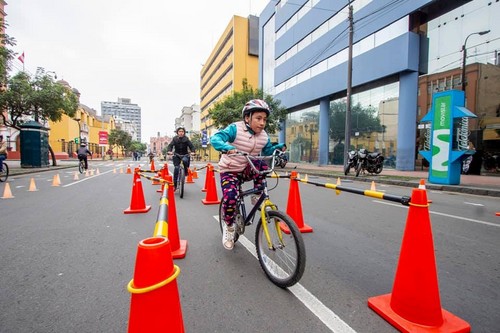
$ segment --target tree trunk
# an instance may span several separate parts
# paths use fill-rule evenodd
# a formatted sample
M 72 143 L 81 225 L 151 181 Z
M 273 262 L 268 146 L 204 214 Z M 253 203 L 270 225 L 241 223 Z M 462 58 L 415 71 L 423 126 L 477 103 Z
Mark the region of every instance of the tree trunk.
M 57 166 L 57 163 L 56 158 L 54 152 L 50 144 L 48 145 L 49 151 L 51 155 L 53 166 Z

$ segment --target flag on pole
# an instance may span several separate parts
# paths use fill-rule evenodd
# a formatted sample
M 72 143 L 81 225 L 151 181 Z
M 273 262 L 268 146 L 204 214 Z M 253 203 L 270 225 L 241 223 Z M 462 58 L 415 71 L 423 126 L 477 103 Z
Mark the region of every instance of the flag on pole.
M 18 58 L 18 60 L 24 64 L 24 57 L 25 59 L 24 50 L 23 52 Z

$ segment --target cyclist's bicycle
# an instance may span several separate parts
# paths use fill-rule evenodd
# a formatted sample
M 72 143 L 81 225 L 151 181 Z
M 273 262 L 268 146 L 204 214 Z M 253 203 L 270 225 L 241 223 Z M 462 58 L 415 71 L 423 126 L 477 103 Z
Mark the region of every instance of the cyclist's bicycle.
M 0 173 L 0 182 L 6 182 L 8 178 L 9 174 L 9 169 L 8 165 L 4 162 L 3 163 L 3 169 Z
M 235 226 L 235 243 L 244 232 L 246 227 L 252 224 L 256 212 L 260 210 L 260 219 L 255 228 L 255 243 L 257 255 L 260 265 L 269 279 L 277 286 L 283 288 L 289 287 L 297 283 L 301 278 L 305 270 L 306 256 L 304 241 L 296 224 L 287 214 L 279 210 L 277 206 L 270 201 L 266 178 L 258 188 L 243 190 L 241 183 L 238 189 L 238 196 L 236 205 Z M 254 172 L 266 176 L 274 171 L 278 150 L 273 155 L 264 157 L 254 156 L 239 152 L 234 155 L 245 156 Z M 246 213 L 244 198 L 254 194 L 261 193 L 250 212 Z M 271 167 L 267 170 L 258 171 L 252 160 L 263 160 L 271 158 Z M 223 218 L 222 201 L 219 208 L 219 224 L 222 233 L 225 224 Z
M 174 155 L 180 159 L 180 164 L 174 168 L 178 168 L 178 174 L 176 187 L 179 191 L 180 198 L 183 198 L 184 194 L 184 189 L 185 179 L 187 172 L 188 172 L 187 167 L 184 163 L 183 158 L 187 156 L 188 156 L 189 158 L 190 154 L 185 154 L 183 155 L 175 153 Z

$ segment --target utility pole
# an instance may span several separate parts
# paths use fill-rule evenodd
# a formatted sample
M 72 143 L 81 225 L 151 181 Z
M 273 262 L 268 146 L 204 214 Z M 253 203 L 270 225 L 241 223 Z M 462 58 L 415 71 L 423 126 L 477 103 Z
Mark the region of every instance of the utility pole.
M 349 21 L 348 61 L 347 86 L 346 114 L 345 123 L 345 134 L 344 157 L 344 165 L 346 165 L 348 158 L 348 153 L 350 146 L 351 119 L 351 101 L 352 79 L 352 58 L 353 36 L 353 13 L 352 0 L 349 3 L 349 13 L 348 17 Z

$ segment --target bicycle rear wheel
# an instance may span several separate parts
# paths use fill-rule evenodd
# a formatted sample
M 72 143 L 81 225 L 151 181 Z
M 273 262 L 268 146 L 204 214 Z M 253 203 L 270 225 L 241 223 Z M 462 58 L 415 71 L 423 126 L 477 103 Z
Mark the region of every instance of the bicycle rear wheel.
M 82 160 L 80 160 L 79 163 L 79 170 L 80 174 L 84 174 L 83 173 L 85 169 L 84 161 Z
M 256 227 L 256 235 L 255 240 L 257 256 L 261 266 L 268 278 L 277 286 L 283 288 L 289 287 L 297 283 L 301 278 L 305 269 L 306 259 L 305 246 L 301 235 L 294 221 L 287 215 L 282 212 L 273 210 L 270 210 L 266 213 L 267 217 L 267 225 L 272 244 L 270 249 L 263 229 L 262 220 L 261 218 Z M 289 234 L 284 233 L 280 228 L 281 223 L 291 230 Z
M 183 198 L 184 194 L 185 173 L 184 167 L 182 164 L 179 167 L 179 169 L 177 181 L 177 189 L 179 190 L 180 198 Z
M 4 171 L 0 172 L 0 182 L 6 182 L 8 178 L 9 174 L 9 168 L 7 164 L 5 163 L 3 163 L 3 170 Z

